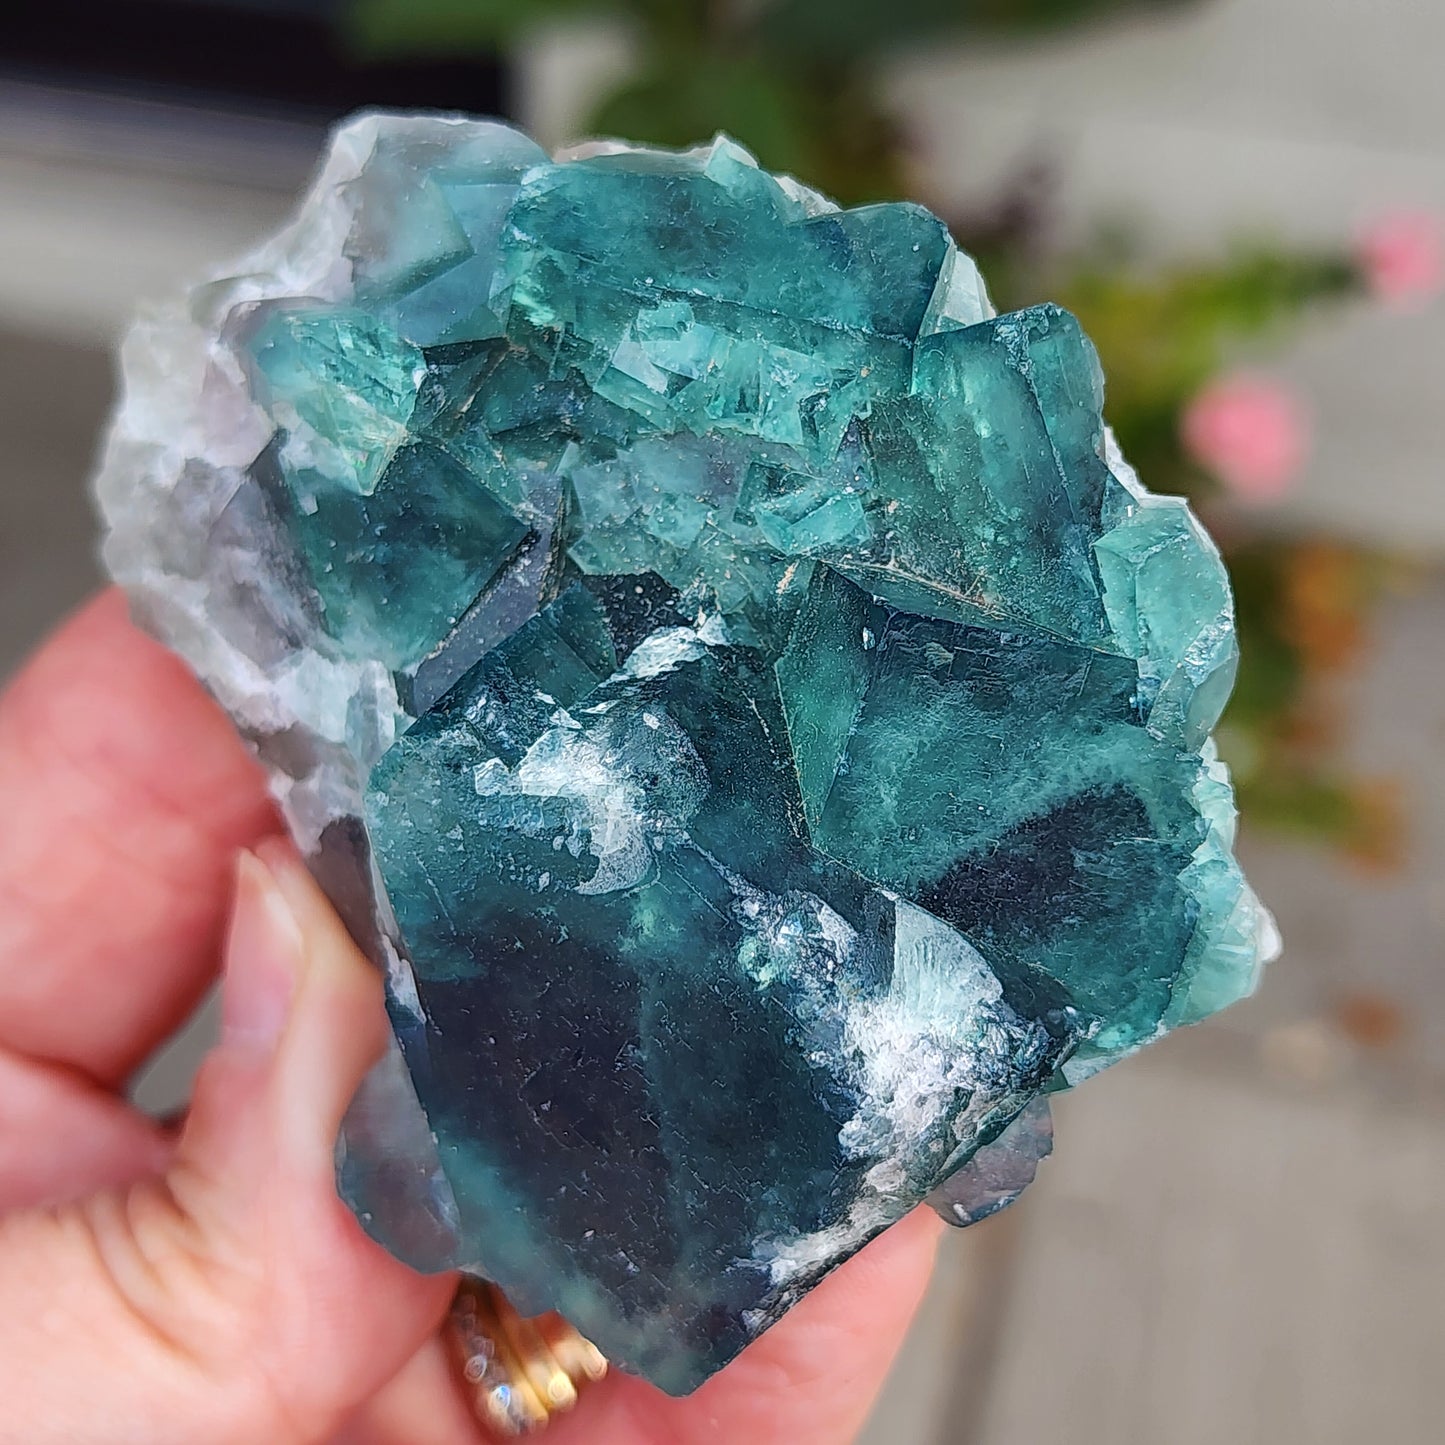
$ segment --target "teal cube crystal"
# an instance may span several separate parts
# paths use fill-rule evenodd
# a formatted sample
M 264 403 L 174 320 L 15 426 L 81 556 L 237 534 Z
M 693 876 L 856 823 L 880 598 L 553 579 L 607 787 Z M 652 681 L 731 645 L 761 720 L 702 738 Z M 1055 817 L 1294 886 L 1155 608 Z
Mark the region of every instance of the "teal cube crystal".
M 305 451 L 304 470 L 320 485 L 331 485 L 365 495 L 372 493 L 392 453 L 406 440 L 419 386 L 427 372 L 423 353 L 367 312 L 332 308 L 283 308 L 264 313 L 248 349 L 254 364 L 253 390 L 272 416 L 286 422 L 293 455 Z
M 1219 556 L 1181 501 L 1146 493 L 1107 435 L 1097 356 L 1072 317 L 1052 305 L 995 317 L 972 264 L 926 210 L 901 204 L 842 211 L 723 140 L 684 154 L 610 146 L 555 160 L 506 127 L 454 118 L 372 115 L 344 126 L 297 221 L 267 249 L 128 342 L 129 388 L 99 480 L 111 564 L 153 627 L 191 660 L 266 761 L 296 837 L 357 938 L 386 973 L 396 1045 L 357 1096 L 338 1157 L 342 1193 L 378 1240 L 419 1268 L 469 1267 L 500 1282 L 525 1312 L 558 1308 L 619 1364 L 681 1393 L 717 1370 L 836 1265 L 925 1198 L 955 1223 L 973 1223 L 1015 1198 L 1050 1148 L 1049 1095 L 1249 991 L 1277 941 L 1233 858 L 1233 797 L 1209 736 L 1234 678 L 1232 603 Z

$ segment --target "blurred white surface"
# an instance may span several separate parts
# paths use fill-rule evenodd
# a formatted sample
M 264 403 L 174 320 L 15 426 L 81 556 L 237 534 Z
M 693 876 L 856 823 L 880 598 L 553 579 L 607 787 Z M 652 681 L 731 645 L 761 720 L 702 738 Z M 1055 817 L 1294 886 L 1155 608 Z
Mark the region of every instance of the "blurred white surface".
M 1438 1370 L 1445 1329 L 1445 1234 L 1439 1227 L 1445 1170 L 1440 1111 L 1386 1110 L 1340 1090 L 1312 1090 L 1217 1074 L 1201 1077 L 1144 1055 L 1101 1077 L 1059 1106 L 1059 1147 L 1023 1211 L 1009 1306 L 992 1326 L 1000 1332 L 994 1371 L 971 1429 L 941 1424 L 936 1445 L 1029 1445 L 1059 1438 L 1122 1445 L 1355 1445 L 1363 1439 L 1422 1445 L 1439 1440 Z
M 108 347 L 119 335 L 140 304 L 166 296 L 251 245 L 279 225 L 310 170 L 322 133 L 314 128 L 178 110 L 142 101 L 104 101 L 25 84 L 0 81 L 0 326 L 87 344 Z

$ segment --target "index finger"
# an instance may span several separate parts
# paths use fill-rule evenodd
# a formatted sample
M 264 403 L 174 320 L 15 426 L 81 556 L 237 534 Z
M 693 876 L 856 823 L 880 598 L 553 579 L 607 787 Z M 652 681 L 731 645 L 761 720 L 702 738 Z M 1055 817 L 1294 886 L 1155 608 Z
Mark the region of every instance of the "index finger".
M 111 1087 L 121 1083 L 197 1004 L 214 973 L 235 852 L 280 828 L 260 771 L 223 714 L 180 660 L 131 624 L 122 595 L 110 590 L 80 610 L 36 654 L 0 699 L 0 1047 L 72 1067 Z

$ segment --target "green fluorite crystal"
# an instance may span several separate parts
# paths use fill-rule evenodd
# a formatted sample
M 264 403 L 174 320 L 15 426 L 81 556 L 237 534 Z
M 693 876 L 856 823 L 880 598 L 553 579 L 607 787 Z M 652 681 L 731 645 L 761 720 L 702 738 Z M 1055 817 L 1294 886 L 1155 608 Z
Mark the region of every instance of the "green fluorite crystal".
M 420 1267 L 466 1264 L 503 1282 L 524 1309 L 559 1308 L 615 1359 L 675 1391 L 697 1385 L 848 1254 L 933 1191 L 945 1216 L 970 1223 L 1021 1190 L 1048 1146 L 1047 1094 L 1249 991 L 1273 933 L 1232 858 L 1232 795 L 1209 738 L 1236 664 L 1230 594 L 1218 556 L 1181 501 L 1145 493 L 1104 431 L 1098 358 L 1072 317 L 1052 305 L 994 317 L 973 266 L 929 212 L 904 204 L 841 211 L 722 140 L 685 155 L 612 147 L 553 162 L 517 133 L 479 122 L 370 116 L 345 128 L 301 218 L 270 250 L 131 343 L 131 388 L 100 483 L 113 528 L 108 554 L 159 632 L 189 655 L 269 763 L 300 842 L 388 978 L 399 1046 L 357 1100 L 342 1157 L 343 1189 L 376 1237 Z

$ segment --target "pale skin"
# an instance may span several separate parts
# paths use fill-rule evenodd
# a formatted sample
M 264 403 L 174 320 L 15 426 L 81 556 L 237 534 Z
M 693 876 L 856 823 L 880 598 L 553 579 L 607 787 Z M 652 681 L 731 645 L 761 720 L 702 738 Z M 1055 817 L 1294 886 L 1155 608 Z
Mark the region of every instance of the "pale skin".
M 334 1194 L 331 1147 L 346 1103 L 385 1039 L 380 985 L 285 842 L 259 772 L 222 715 L 182 665 L 130 624 L 122 599 L 110 592 L 84 608 L 43 647 L 0 698 L 0 1445 L 323 1445 L 466 1445 L 487 1439 L 453 1386 L 436 1336 L 454 1280 L 411 1273 L 367 1239 Z M 693 1396 L 677 1401 L 615 1371 L 547 1434 L 554 1445 L 687 1445 L 702 1441 L 843 1445 L 864 1419 L 926 1283 L 940 1225 L 916 1211 L 829 1278 L 790 1315 Z M 171 1130 L 135 1112 L 124 1099 L 126 1081 L 221 976 L 223 1037 L 203 1066 L 185 1124 Z

